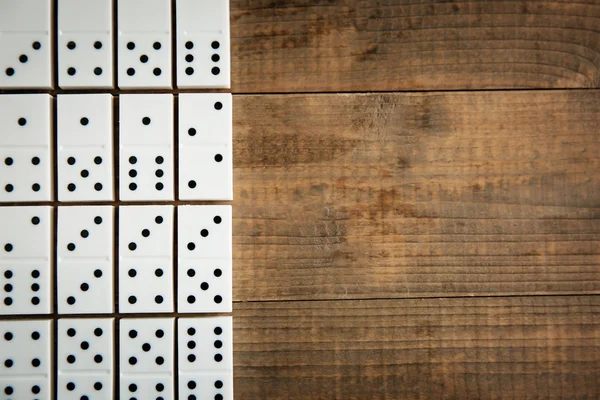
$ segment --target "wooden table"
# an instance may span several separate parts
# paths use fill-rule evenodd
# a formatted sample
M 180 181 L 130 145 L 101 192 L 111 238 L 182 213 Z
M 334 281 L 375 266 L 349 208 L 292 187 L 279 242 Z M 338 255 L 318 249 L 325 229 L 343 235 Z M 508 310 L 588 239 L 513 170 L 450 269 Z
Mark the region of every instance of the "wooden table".
M 234 258 L 235 390 L 237 399 L 600 399 L 600 67 L 600 0 L 519 1 L 315 0 L 235 0 L 231 2 L 234 111 Z
M 234 99 L 234 366 L 236 399 L 339 399 L 343 400 L 456 399 L 600 399 L 600 0 L 472 0 L 231 0 L 232 80 Z

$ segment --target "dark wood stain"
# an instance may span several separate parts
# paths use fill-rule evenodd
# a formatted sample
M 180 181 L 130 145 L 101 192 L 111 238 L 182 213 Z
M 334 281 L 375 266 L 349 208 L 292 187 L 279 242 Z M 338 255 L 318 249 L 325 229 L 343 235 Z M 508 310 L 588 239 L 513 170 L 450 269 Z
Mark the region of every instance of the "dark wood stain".
M 600 355 L 598 340 L 600 308 L 598 297 L 573 296 L 569 297 L 520 297 L 498 298 L 382 300 L 306 302 L 239 303 L 234 308 L 235 389 L 237 398 L 248 399 L 400 399 L 590 399 L 598 397 L 598 374 Z
M 466 92 L 460 93 L 236 96 L 234 100 L 235 151 L 235 253 L 234 294 L 238 301 L 433 297 L 532 294 L 597 294 L 600 290 L 600 261 L 598 228 L 600 182 L 595 175 L 599 143 L 596 138 L 600 121 L 600 92 L 588 91 L 532 92 Z
M 353 0 L 232 1 L 232 91 L 257 94 L 235 96 L 234 307 L 236 396 L 245 399 L 600 399 L 600 330 L 597 323 L 600 286 L 600 161 L 600 91 L 599 2 L 500 1 L 470 2 L 461 1 Z M 528 89 L 589 89 L 593 90 L 481 91 L 487 89 Z
M 232 73 L 233 91 L 242 93 L 301 92 L 334 92 L 415 90 L 539 88 L 598 88 L 600 80 L 600 32 L 597 27 L 600 10 L 598 0 L 583 2 L 512 1 L 494 0 L 483 2 L 451 1 L 443 2 L 337 0 L 306 0 L 284 1 L 232 0 Z

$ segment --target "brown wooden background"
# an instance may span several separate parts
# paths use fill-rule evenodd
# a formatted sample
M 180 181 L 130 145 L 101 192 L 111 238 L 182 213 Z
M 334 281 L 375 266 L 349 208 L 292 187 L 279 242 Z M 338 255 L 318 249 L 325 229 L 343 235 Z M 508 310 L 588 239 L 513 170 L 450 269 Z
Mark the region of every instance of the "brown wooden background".
M 231 4 L 234 111 L 234 254 L 235 392 L 239 399 L 600 399 L 600 41 L 600 0 L 574 1 L 293 0 L 233 0 Z
M 234 97 L 234 366 L 236 399 L 339 399 L 343 400 L 452 399 L 600 399 L 600 0 L 471 0 L 231 0 L 232 90 Z

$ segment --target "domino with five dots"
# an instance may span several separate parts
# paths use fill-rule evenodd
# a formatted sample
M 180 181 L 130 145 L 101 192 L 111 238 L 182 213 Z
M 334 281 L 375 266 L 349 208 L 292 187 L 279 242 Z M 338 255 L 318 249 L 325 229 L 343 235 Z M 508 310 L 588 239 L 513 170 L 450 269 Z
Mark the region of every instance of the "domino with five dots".
M 62 318 L 58 320 L 57 337 L 57 361 L 58 377 L 57 390 L 59 399 L 69 400 L 94 399 L 109 400 L 113 398 L 114 348 L 114 320 L 110 318 L 88 318 L 82 319 Z
M 70 94 L 58 96 L 57 107 L 58 119 L 57 130 L 58 200 L 62 202 L 87 201 L 109 201 L 114 200 L 113 182 L 113 142 L 112 136 L 113 124 L 113 100 L 111 94 Z
M 120 393 L 122 399 L 138 398 L 143 399 L 174 399 L 174 362 L 175 358 L 174 343 L 174 318 L 152 318 L 150 319 L 120 319 Z
M 0 95 L 0 202 L 23 202 L 50 201 L 53 197 L 53 188 L 52 169 L 53 165 L 52 146 L 53 103 L 51 97 L 46 94 L 20 94 L 16 95 Z
M 145 88 L 172 88 L 171 61 L 171 0 L 118 0 L 118 86 L 122 89 Z

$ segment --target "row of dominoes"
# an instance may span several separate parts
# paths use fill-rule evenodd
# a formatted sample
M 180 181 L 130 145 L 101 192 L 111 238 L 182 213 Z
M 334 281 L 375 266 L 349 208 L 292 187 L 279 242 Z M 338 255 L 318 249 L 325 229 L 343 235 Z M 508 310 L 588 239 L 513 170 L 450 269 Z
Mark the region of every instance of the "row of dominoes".
M 176 334 L 174 318 L 130 319 L 120 319 L 118 357 L 115 350 L 114 318 L 84 319 L 58 319 L 56 336 L 53 329 L 53 322 L 48 320 L 16 321 L 0 321 L 0 356 L 2 363 L 0 374 L 0 398 L 21 399 L 31 398 L 49 400 L 56 397 L 61 400 L 102 399 L 205 399 L 224 400 L 233 399 L 232 317 L 211 317 L 207 318 L 178 318 Z M 117 356 L 119 368 L 119 391 L 115 390 L 114 375 Z M 56 341 L 57 374 L 53 373 L 54 358 L 53 345 Z M 175 397 L 176 381 L 180 389 Z M 175 337 L 179 345 L 175 353 Z
M 56 276 L 57 310 L 59 314 L 75 314 L 112 313 L 114 309 L 114 210 L 113 206 L 73 206 L 57 208 L 56 241 Z M 118 308 L 120 313 L 165 313 L 174 311 L 174 207 L 170 205 L 149 206 L 118 206 Z M 230 312 L 232 307 L 232 290 L 231 205 L 211 205 L 207 206 L 177 206 L 177 310 L 182 313 L 219 312 Z M 2 288 L 1 292 L 0 314 L 50 314 L 53 310 L 54 281 L 53 276 L 54 222 L 54 209 L 49 206 L 29 206 L 25 207 L 0 207 L 0 264 Z
M 113 174 L 113 120 L 114 98 L 109 94 L 69 94 L 57 96 L 57 131 L 56 154 L 58 200 L 62 202 L 83 201 L 114 201 Z M 174 199 L 174 96 L 170 94 L 127 94 L 118 96 L 119 110 L 119 198 L 123 201 L 166 201 Z M 178 198 L 184 200 L 232 200 L 232 96 L 227 93 L 204 93 L 200 94 L 179 94 L 178 99 Z M 0 95 L 0 202 L 50 201 L 53 197 L 53 139 L 54 98 L 46 94 Z
M 116 56 L 118 84 L 118 88 L 171 88 L 173 79 L 172 66 L 172 39 L 171 0 L 118 0 L 116 10 L 118 31 L 116 55 L 113 51 L 113 0 L 56 0 L 58 9 L 57 32 L 58 86 L 64 89 L 83 88 L 114 88 L 113 62 Z M 229 4 L 228 0 L 176 0 L 176 81 L 179 88 L 230 88 Z M 54 12 L 52 0 L 0 0 L 0 88 L 53 88 L 53 51 L 52 16 Z

